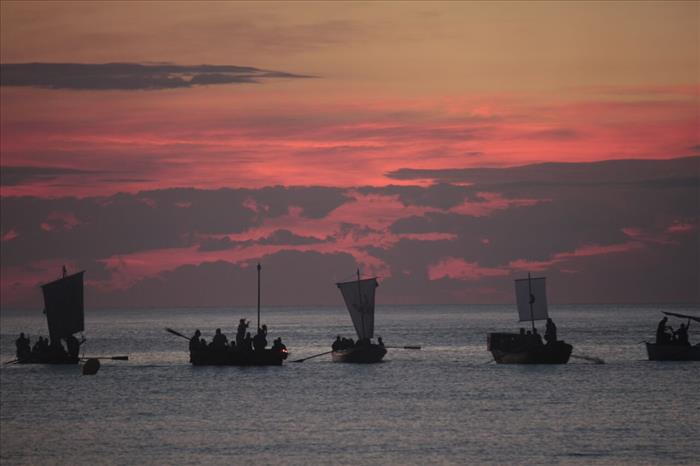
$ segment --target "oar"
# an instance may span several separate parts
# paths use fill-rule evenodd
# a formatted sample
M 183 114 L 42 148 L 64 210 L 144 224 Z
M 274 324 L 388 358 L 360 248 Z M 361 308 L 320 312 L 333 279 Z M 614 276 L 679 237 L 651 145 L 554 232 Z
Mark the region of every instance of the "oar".
M 13 360 L 8 361 L 4 363 L 3 364 L 3 365 L 7 365 L 12 364 L 19 362 L 19 359 L 15 359 Z
M 600 358 L 589 356 L 571 354 L 571 357 L 574 358 L 581 359 L 593 362 L 597 364 L 605 364 L 604 360 Z
M 170 328 L 165 328 L 166 331 L 170 333 L 180 337 L 188 340 L 188 341 L 192 339 Z
M 82 357 L 79 359 L 83 360 L 94 359 L 115 360 L 128 360 L 128 356 L 113 356 L 109 357 L 103 356 L 99 356 L 101 357 Z
M 385 346 L 385 348 L 394 349 L 406 349 L 417 350 L 421 350 L 421 346 Z
M 318 354 L 308 357 L 296 360 L 290 361 L 293 362 L 298 363 L 303 362 L 306 360 L 317 357 L 319 356 L 328 354 L 333 352 L 333 350 L 329 351 L 328 351 Z

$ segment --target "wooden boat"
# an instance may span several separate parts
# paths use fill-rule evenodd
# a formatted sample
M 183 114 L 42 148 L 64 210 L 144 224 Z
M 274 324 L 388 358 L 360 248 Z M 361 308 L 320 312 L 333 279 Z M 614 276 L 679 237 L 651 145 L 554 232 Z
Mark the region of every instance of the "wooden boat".
M 355 344 L 349 347 L 333 348 L 332 357 L 333 362 L 358 363 L 379 363 L 388 351 L 384 345 L 370 342 L 374 335 L 375 290 L 378 285 L 376 277 L 367 279 L 360 279 L 360 274 L 358 269 L 356 281 L 337 283 L 338 288 L 340 289 L 357 334 L 358 340 Z
M 688 342 L 672 341 L 661 343 L 653 343 L 645 342 L 649 361 L 700 361 L 700 343 L 692 345 Z M 663 314 L 672 316 L 684 319 L 688 319 L 686 329 L 689 329 L 691 321 L 700 322 L 700 318 L 683 314 L 668 312 L 663 312 Z
M 45 306 L 44 312 L 47 320 L 50 340 L 58 343 L 62 339 L 74 339 L 78 347 L 83 342 L 78 342 L 73 335 L 84 330 L 84 289 L 83 282 L 84 270 L 71 275 L 67 275 L 64 266 L 62 278 L 43 285 L 42 289 Z M 77 364 L 79 360 L 77 347 L 73 348 L 72 355 L 65 351 L 62 347 L 49 347 L 42 351 L 24 351 L 17 354 L 17 364 Z
M 267 349 L 260 351 L 240 351 L 204 349 L 194 350 L 190 352 L 191 363 L 196 366 L 207 365 L 250 366 L 257 366 L 282 365 L 283 361 L 287 359 L 289 352 L 285 349 Z
M 545 278 L 531 278 L 528 273 L 528 278 L 515 280 L 516 298 L 520 322 L 530 320 L 532 324 L 532 331 L 527 333 L 523 330 L 519 333 L 488 333 L 487 338 L 487 348 L 497 363 L 508 364 L 566 364 L 571 356 L 573 345 L 555 339 L 544 344 L 534 325 L 535 320 L 543 320 L 548 319 L 548 313 L 546 295 Z
M 230 366 L 259 366 L 282 365 L 283 361 L 287 359 L 289 353 L 286 347 L 282 344 L 280 338 L 280 346 L 273 346 L 272 348 L 260 349 L 246 349 L 235 347 L 218 348 L 206 347 L 202 347 L 196 344 L 190 346 L 190 361 L 192 365 L 198 366 L 207 365 Z M 257 307 L 258 325 L 260 330 L 260 280 L 261 264 L 257 264 L 258 280 Z M 191 341 L 191 339 L 170 329 L 165 330 L 183 337 Z

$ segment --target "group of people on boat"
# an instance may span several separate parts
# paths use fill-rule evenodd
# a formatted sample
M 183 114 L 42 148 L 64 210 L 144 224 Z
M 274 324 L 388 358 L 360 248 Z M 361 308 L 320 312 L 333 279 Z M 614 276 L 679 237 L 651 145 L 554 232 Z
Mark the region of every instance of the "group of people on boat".
M 332 344 L 332 350 L 335 351 L 343 350 L 358 347 L 364 346 L 368 346 L 372 344 L 371 340 L 367 338 L 359 339 L 355 342 L 352 338 L 346 338 L 338 335 Z M 381 347 L 385 347 L 383 341 L 381 337 L 378 337 L 377 345 Z
M 671 326 L 666 325 L 668 320 L 668 319 L 665 315 L 657 325 L 656 340 L 656 344 L 669 345 L 677 345 L 690 346 L 688 335 L 688 328 L 685 324 L 681 323 L 678 330 L 674 331 Z
M 544 345 L 542 338 L 536 327 L 533 327 L 532 331 L 527 331 L 523 328 L 520 328 L 520 337 L 529 343 L 536 346 Z M 552 319 L 547 317 L 544 338 L 546 345 L 551 345 L 557 342 L 557 328 Z
M 17 360 L 21 362 L 36 361 L 50 361 L 77 360 L 79 355 L 80 347 L 85 341 L 83 337 L 80 341 L 73 334 L 65 338 L 66 346 L 64 346 L 61 339 L 56 339 L 50 340 L 40 335 L 32 347 L 30 338 L 22 332 L 15 341 Z
M 253 338 L 248 330 L 249 324 L 245 319 L 240 319 L 235 339 L 230 341 L 220 328 L 216 329 L 215 334 L 210 344 L 203 336 L 198 328 L 191 337 L 189 347 L 190 353 L 199 351 L 236 352 L 264 351 L 268 345 L 267 336 L 268 330 L 266 325 L 261 326 Z M 272 350 L 281 351 L 286 350 L 286 346 L 282 342 L 281 336 L 273 340 Z

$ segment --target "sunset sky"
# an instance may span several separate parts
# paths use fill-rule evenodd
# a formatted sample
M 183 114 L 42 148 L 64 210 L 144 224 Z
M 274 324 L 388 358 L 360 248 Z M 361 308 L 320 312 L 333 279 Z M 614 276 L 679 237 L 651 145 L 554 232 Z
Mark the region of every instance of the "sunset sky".
M 379 277 L 378 302 L 386 304 L 513 302 L 513 279 L 532 273 L 548 277 L 550 302 L 700 302 L 700 3 L 692 2 L 0 2 L 1 308 L 41 308 L 40 284 L 58 277 L 63 263 L 71 270 L 86 269 L 88 307 L 245 305 L 255 303 L 255 263 L 262 261 L 266 305 L 343 303 L 333 281 L 351 278 L 356 268 Z

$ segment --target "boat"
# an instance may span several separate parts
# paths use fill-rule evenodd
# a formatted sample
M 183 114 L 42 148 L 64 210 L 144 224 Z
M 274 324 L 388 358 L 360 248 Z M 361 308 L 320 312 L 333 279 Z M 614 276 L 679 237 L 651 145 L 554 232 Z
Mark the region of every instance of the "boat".
M 500 364 L 566 364 L 571 356 L 573 346 L 563 341 L 556 339 L 556 332 L 545 344 L 538 333 L 534 321 L 539 320 L 548 320 L 548 325 L 553 325 L 549 319 L 546 295 L 546 285 L 544 277 L 532 278 L 528 273 L 528 279 L 515 279 L 515 289 L 519 318 L 521 322 L 530 320 L 532 324 L 532 331 L 525 332 L 523 328 L 517 333 L 496 332 L 487 334 L 487 348 L 491 353 L 495 361 Z M 546 338 L 550 336 L 546 334 Z
M 700 343 L 692 345 L 687 341 L 675 341 L 671 338 L 663 343 L 659 343 L 657 335 L 657 342 L 653 343 L 645 342 L 649 361 L 700 361 Z M 686 333 L 692 321 L 700 322 L 699 317 L 676 313 L 661 311 L 666 315 L 688 320 L 685 327 Z
M 336 284 L 340 290 L 357 334 L 358 340 L 354 343 L 339 344 L 338 340 L 333 344 L 332 357 L 333 362 L 358 363 L 379 363 L 386 354 L 387 350 L 382 343 L 373 343 L 371 340 L 374 334 L 375 289 L 379 286 L 376 277 L 361 280 L 358 268 L 356 280 Z
M 171 329 L 165 329 L 169 332 L 190 340 L 190 361 L 192 365 L 197 366 L 215 365 L 220 366 L 269 366 L 273 365 L 280 366 L 287 358 L 289 353 L 285 345 L 281 343 L 281 338 L 276 339 L 271 348 L 266 348 L 262 344 L 257 348 L 253 348 L 249 345 L 245 348 L 238 347 L 240 345 L 227 344 L 217 348 L 212 344 L 205 346 L 192 341 L 194 339 L 185 336 Z M 260 279 L 261 265 L 257 264 L 258 278 L 258 290 L 257 299 L 258 333 L 264 330 L 263 336 L 266 336 L 266 326 L 260 326 Z M 248 324 L 244 324 L 246 329 Z
M 78 355 L 79 347 L 86 340 L 78 341 L 74 334 L 84 331 L 84 270 L 68 276 L 64 267 L 62 277 L 56 280 L 41 286 L 45 305 L 44 312 L 46 316 L 50 341 L 55 343 L 55 347 L 47 344 L 40 349 L 34 350 L 30 349 L 28 338 L 25 346 L 21 350 L 18 344 L 17 364 L 77 364 L 80 359 Z M 67 353 L 60 342 L 62 338 L 68 342 L 69 350 Z

